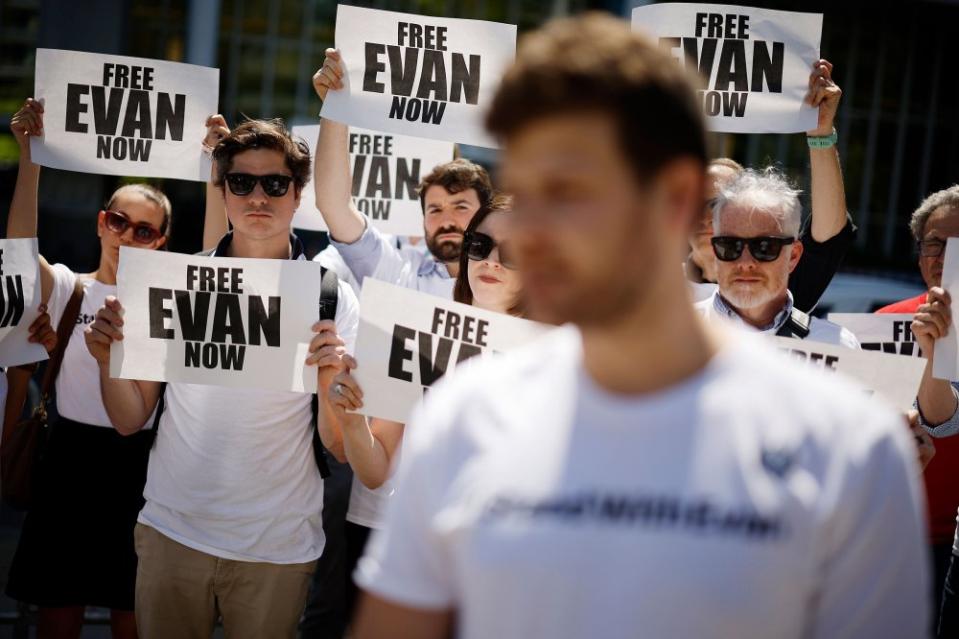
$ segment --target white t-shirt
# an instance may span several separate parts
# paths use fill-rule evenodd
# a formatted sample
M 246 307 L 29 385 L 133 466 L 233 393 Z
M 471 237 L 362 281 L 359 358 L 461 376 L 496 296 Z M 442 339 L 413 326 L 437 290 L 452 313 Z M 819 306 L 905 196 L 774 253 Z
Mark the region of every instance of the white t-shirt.
M 154 447 L 150 456 L 144 497 L 147 501 L 138 520 L 186 546 L 224 559 L 288 564 L 310 562 L 321 556 L 325 540 L 322 525 L 323 483 L 315 463 L 312 447 L 311 394 L 221 387 L 170 382 L 166 388 L 165 405 Z M 358 302 L 349 286 L 339 281 L 335 323 L 349 353 L 353 351 L 359 315 Z
M 382 526 L 383 516 L 390 499 L 396 492 L 392 476 L 376 489 L 370 489 L 361 482 L 358 477 L 354 474 L 352 482 L 349 505 L 346 520 L 352 523 L 374 529 L 378 529 Z
M 929 611 L 924 513 L 915 449 L 901 417 L 842 379 L 818 377 L 749 335 L 738 335 L 697 375 L 662 392 L 631 398 L 606 393 L 583 371 L 580 333 L 567 326 L 524 349 L 477 365 L 442 380 L 410 420 L 397 479 L 398 491 L 389 506 L 383 529 L 374 534 L 355 576 L 360 586 L 382 598 L 413 609 L 456 609 L 457 636 L 467 639 L 548 637 L 747 638 L 920 637 L 927 633 Z
M 102 400 L 98 365 L 85 344 L 84 331 L 94 320 L 97 312 L 104 305 L 106 296 L 116 295 L 116 286 L 102 283 L 90 277 L 83 277 L 84 294 L 79 315 L 65 352 L 63 361 L 56 382 L 56 401 L 59 415 L 81 423 L 113 429 Z M 52 266 L 53 274 L 53 287 L 48 305 L 52 326 L 56 329 L 73 292 L 77 275 L 62 263 Z
M 721 299 L 717 288 L 710 297 L 695 304 L 695 308 L 709 321 L 714 321 L 719 318 L 729 321 L 742 328 L 768 335 L 775 335 L 789 317 L 792 310 L 791 293 L 786 308 L 779 313 L 772 325 L 764 329 L 760 330 L 747 323 L 739 316 Z M 809 333 L 804 339 L 811 341 L 836 345 L 859 350 L 861 346 L 853 333 L 847 329 L 833 322 L 810 316 Z

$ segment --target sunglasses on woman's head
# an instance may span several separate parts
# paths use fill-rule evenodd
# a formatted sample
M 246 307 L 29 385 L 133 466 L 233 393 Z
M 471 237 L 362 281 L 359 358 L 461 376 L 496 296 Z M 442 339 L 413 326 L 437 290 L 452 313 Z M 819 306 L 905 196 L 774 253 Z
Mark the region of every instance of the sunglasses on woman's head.
M 475 261 L 479 261 L 486 260 L 492 252 L 494 248 L 498 248 L 499 264 L 508 269 L 515 269 L 516 266 L 509 252 L 504 250 L 504 244 L 499 244 L 490 236 L 484 233 L 475 231 L 471 231 L 464 234 L 464 249 L 469 259 Z
M 231 172 L 225 175 L 225 180 L 230 191 L 236 196 L 246 196 L 253 192 L 258 181 L 265 194 L 270 197 L 281 197 L 286 194 L 293 179 L 292 176 L 278 174 L 258 175 Z
M 750 253 L 758 262 L 771 262 L 777 260 L 784 246 L 794 243 L 795 238 L 770 236 L 747 238 L 742 238 L 731 236 L 714 236 L 711 241 L 715 256 L 721 261 L 729 262 L 738 260 L 747 246 Z
M 133 240 L 138 243 L 143 244 L 150 244 L 161 238 L 161 232 L 147 223 L 142 222 L 134 223 L 130 220 L 126 214 L 121 211 L 104 210 L 104 223 L 107 229 L 118 235 L 124 234 L 128 228 L 133 227 Z

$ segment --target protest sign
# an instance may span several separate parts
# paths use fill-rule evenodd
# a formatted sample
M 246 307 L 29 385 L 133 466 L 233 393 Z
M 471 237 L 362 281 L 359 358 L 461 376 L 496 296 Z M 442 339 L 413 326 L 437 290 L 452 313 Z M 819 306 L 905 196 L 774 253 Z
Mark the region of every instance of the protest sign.
M 827 319 L 848 329 L 855 335 L 863 350 L 878 351 L 886 353 L 918 357 L 924 357 L 919 348 L 911 329 L 913 314 L 831 313 Z
M 776 346 L 792 358 L 829 373 L 839 373 L 853 379 L 866 388 L 868 395 L 876 394 L 896 408 L 904 411 L 912 409 L 925 366 L 925 359 L 860 350 L 807 340 L 775 337 Z
M 705 89 L 698 92 L 709 127 L 712 131 L 736 133 L 787 133 L 808 131 L 817 128 L 817 110 L 804 103 L 813 63 L 818 60 L 822 28 L 822 15 L 716 4 L 663 3 L 637 7 L 632 12 L 632 28 L 648 33 L 673 55 L 704 77 Z
M 369 218 L 370 222 L 382 232 L 400 236 L 423 236 L 423 214 L 417 191 L 420 180 L 436 166 L 453 160 L 453 143 L 384 133 L 351 127 L 348 140 L 352 183 L 352 193 L 357 209 Z M 314 185 L 309 183 L 301 194 L 300 203 L 293 221 L 293 227 L 317 231 L 328 231 L 327 227 L 316 205 Z M 315 162 L 317 136 L 321 125 L 295 126 L 292 132 L 307 141 Z
M 941 281 L 941 285 L 950 295 L 952 299 L 951 309 L 953 318 L 946 335 L 935 342 L 933 364 L 933 374 L 935 378 L 953 381 L 959 380 L 959 336 L 957 336 L 956 318 L 959 311 L 957 304 L 959 297 L 959 238 L 948 238 L 946 246 Z
M 429 387 L 447 372 L 471 357 L 510 350 L 529 342 L 547 331 L 550 327 L 504 314 L 497 313 L 386 283 L 367 277 L 363 283 L 360 304 L 360 322 L 356 346 L 357 369 L 353 373 L 364 392 L 362 414 L 406 423 L 412 409 Z
M 338 5 L 335 38 L 346 71 L 343 90 L 329 92 L 321 113 L 325 118 L 373 130 L 495 148 L 495 143 L 483 128 L 483 117 L 505 70 L 515 57 L 516 26 L 512 25 L 465 19 L 431 17 Z
M 35 97 L 44 104 L 43 136 L 31 138 L 31 156 L 34 163 L 49 167 L 91 173 L 204 181 L 210 178 L 210 161 L 202 148 L 207 117 L 217 112 L 219 70 L 174 62 L 50 49 L 36 49 Z
M 312 336 L 311 327 L 319 318 L 321 265 L 307 261 L 192 256 L 121 246 L 117 278 L 118 298 L 124 308 L 124 339 L 111 344 L 111 377 L 312 393 L 317 389 L 317 368 L 304 366 Z
M 38 247 L 36 238 L 24 239 L 0 239 L 0 366 L 13 366 L 49 359 L 43 345 L 28 343 L 29 327 L 39 315 L 39 307 L 41 303 L 41 292 Z

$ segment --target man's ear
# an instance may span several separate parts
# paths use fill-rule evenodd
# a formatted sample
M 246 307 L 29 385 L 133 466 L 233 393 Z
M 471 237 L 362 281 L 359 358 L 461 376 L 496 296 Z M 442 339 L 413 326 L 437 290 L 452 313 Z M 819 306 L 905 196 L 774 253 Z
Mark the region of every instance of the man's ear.
M 792 273 L 797 266 L 804 251 L 803 243 L 798 238 L 790 246 L 790 253 L 789 272 Z
M 702 163 L 690 157 L 681 157 L 670 162 L 659 171 L 654 181 L 660 203 L 665 205 L 666 215 L 664 222 L 667 227 L 679 231 L 686 239 L 692 234 L 703 212 L 706 177 Z

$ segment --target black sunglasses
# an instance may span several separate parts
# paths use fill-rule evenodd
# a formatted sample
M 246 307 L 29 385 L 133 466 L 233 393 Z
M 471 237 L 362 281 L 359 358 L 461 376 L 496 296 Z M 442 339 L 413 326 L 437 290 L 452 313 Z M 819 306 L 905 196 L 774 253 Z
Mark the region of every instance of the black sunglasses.
M 497 244 L 492 237 L 486 234 L 475 231 L 469 231 L 464 234 L 464 245 L 467 256 L 470 260 L 479 261 L 486 260 L 494 249 L 498 247 L 498 260 L 499 264 L 508 269 L 515 269 L 516 266 L 509 252 L 504 250 L 504 244 Z
M 233 194 L 239 196 L 246 196 L 253 192 L 255 185 L 259 182 L 265 194 L 270 197 L 281 197 L 286 194 L 293 179 L 291 176 L 277 174 L 265 175 L 255 175 L 244 173 L 231 173 L 225 175 L 226 183 Z
M 938 239 L 929 239 L 918 242 L 919 254 L 923 257 L 938 257 L 942 255 L 946 247 L 946 241 Z
M 759 262 L 773 262 L 780 256 L 783 246 L 795 243 L 795 238 L 787 237 L 766 236 L 749 238 L 742 238 L 731 236 L 715 236 L 711 241 L 715 255 L 721 261 L 729 262 L 738 260 L 747 246 L 751 255 Z

